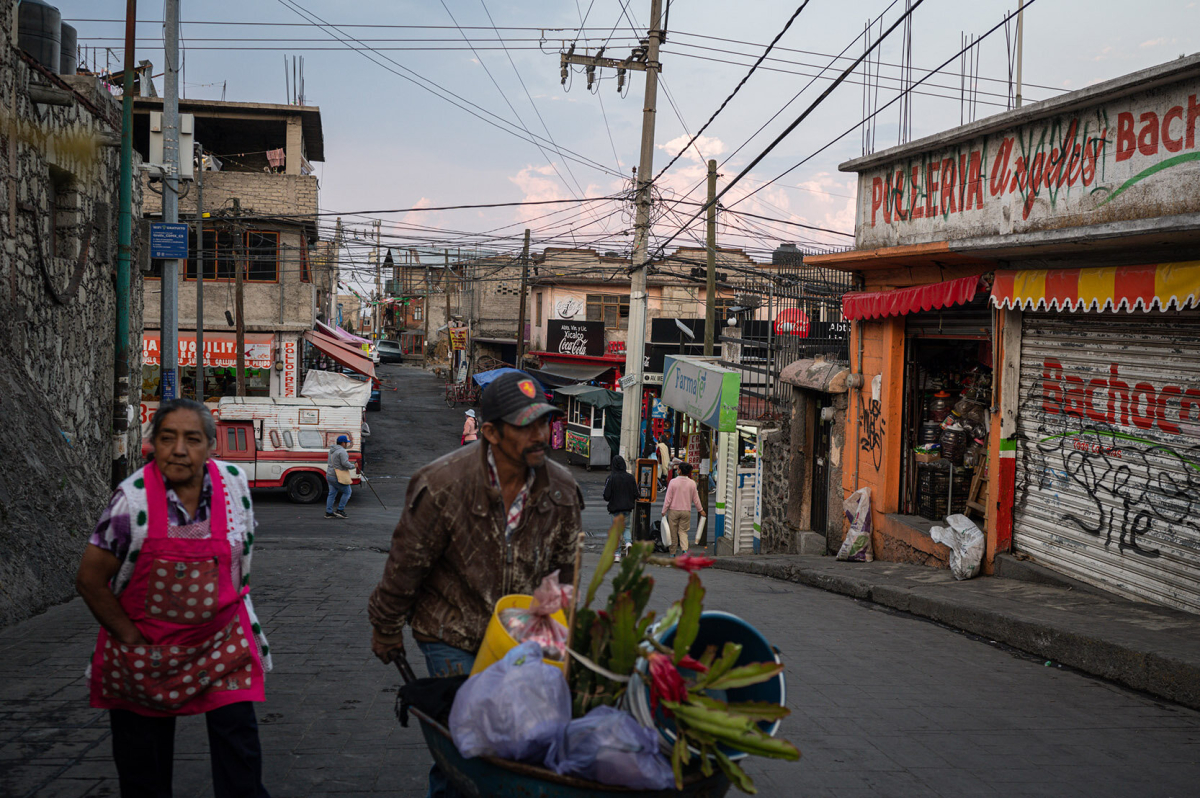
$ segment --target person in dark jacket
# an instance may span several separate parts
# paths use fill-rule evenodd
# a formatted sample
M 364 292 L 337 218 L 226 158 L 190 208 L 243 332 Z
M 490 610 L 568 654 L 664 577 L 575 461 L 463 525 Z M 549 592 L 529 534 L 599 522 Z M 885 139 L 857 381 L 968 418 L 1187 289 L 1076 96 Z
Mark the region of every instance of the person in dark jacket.
M 624 458 L 619 455 L 612 457 L 611 471 L 604 488 L 603 496 L 607 503 L 608 510 L 615 523 L 619 517 L 624 524 L 624 549 L 627 550 L 631 545 L 631 535 L 627 517 L 633 510 L 637 500 L 638 490 L 636 480 L 632 474 L 628 473 Z M 616 554 L 615 561 L 620 561 L 623 549 L 619 549 Z

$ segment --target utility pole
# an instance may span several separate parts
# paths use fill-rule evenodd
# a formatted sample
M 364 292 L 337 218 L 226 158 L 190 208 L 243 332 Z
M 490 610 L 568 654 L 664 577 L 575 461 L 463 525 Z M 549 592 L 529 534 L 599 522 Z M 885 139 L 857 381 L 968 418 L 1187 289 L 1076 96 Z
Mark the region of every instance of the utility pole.
M 203 174 L 204 162 L 203 145 L 196 144 L 196 152 L 199 157 L 199 162 L 194 170 L 197 194 L 195 219 L 196 223 L 196 301 L 195 338 L 196 344 L 195 399 L 203 404 L 205 398 L 204 355 L 204 277 L 205 265 L 204 261 L 203 198 Z
M 381 228 L 382 220 L 374 220 L 376 245 L 375 249 L 376 275 L 376 301 L 372 311 L 372 331 L 374 340 L 377 341 L 381 339 L 380 329 L 382 321 L 382 262 L 381 239 Z
M 717 161 L 708 160 L 708 179 L 707 183 L 708 193 L 706 257 L 707 264 L 706 301 L 706 318 L 704 348 L 704 356 L 709 357 L 714 356 L 716 324 L 716 203 Z
M 1021 108 L 1023 99 L 1022 96 L 1023 89 L 1022 85 L 1023 49 L 1023 11 L 1026 0 L 1019 0 L 1016 30 L 1016 63 L 1015 108 Z
M 325 313 L 326 323 L 331 325 L 335 323 L 336 298 L 340 276 L 339 272 L 340 252 L 342 237 L 342 219 L 337 216 L 332 248 L 328 255 L 328 261 L 330 284 Z
M 450 341 L 450 324 L 451 310 L 450 287 L 450 278 L 451 274 L 448 247 L 444 251 L 444 270 L 442 284 L 445 296 L 445 321 L 447 328 L 447 340 Z M 448 358 L 453 361 L 452 351 L 448 346 Z
M 118 198 L 118 255 L 116 285 L 116 320 L 114 362 L 113 421 L 113 439 L 114 445 L 111 485 L 114 489 L 127 475 L 129 463 L 128 438 L 130 399 L 129 359 L 130 337 L 130 300 L 132 233 L 133 134 L 133 105 L 135 60 L 136 0 L 127 0 L 126 5 L 121 147 L 120 156 L 120 180 Z
M 519 310 L 517 322 L 517 344 L 516 367 L 522 369 L 526 346 L 525 335 L 525 330 L 527 307 L 527 299 L 530 247 L 530 229 L 526 228 L 524 234 L 520 291 Z
M 162 114 L 164 171 L 162 199 L 162 222 L 167 223 L 178 223 L 178 198 L 180 164 L 179 141 L 179 0 L 164 0 L 164 51 L 165 65 L 163 110 Z M 160 380 L 161 400 L 166 401 L 179 396 L 178 375 L 178 259 L 164 260 L 162 266 L 160 308 Z
M 425 294 L 423 307 L 424 325 L 423 347 L 424 362 L 427 366 L 430 358 L 429 335 L 429 321 L 431 305 L 431 285 L 430 268 L 427 262 L 425 268 Z
M 626 375 L 630 387 L 624 389 L 620 452 L 626 459 L 638 457 L 642 418 L 642 393 L 646 328 L 648 257 L 652 181 L 658 74 L 661 70 L 659 50 L 663 35 L 661 24 L 662 0 L 651 0 L 650 23 L 647 47 L 643 55 L 639 47 L 629 59 L 621 60 L 564 53 L 560 59 L 565 83 L 569 64 L 588 66 L 589 79 L 598 65 L 618 70 L 618 87 L 623 82 L 625 69 L 644 71 L 646 75 L 640 159 L 636 179 L 636 209 L 634 250 L 631 274 L 629 323 L 627 334 Z
M 244 342 L 245 336 L 243 298 L 243 271 L 246 266 L 244 244 L 244 234 L 240 224 L 240 199 L 232 198 L 234 222 L 235 264 L 235 315 L 236 379 L 236 395 L 242 397 L 246 395 L 245 376 L 245 355 Z

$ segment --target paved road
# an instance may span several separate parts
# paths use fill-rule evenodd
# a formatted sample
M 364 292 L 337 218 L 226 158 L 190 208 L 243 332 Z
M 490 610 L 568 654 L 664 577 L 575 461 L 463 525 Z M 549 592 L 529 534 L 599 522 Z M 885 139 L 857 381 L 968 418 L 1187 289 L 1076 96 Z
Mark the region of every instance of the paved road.
M 805 754 L 800 764 L 754 761 L 749 768 L 764 796 L 1131 796 L 1192 796 L 1200 789 L 1200 714 L 1028 658 L 921 620 L 811 588 L 729 572 L 706 572 L 707 607 L 732 611 L 750 618 L 785 654 L 792 714 L 782 730 Z M 375 486 L 391 509 L 385 511 L 366 490 L 355 494 L 350 521 L 326 521 L 319 506 L 299 507 L 270 494 L 257 497 L 260 528 L 255 566 L 255 600 L 272 644 L 277 669 L 268 679 L 268 700 L 260 709 L 268 785 L 274 796 L 363 795 L 422 796 L 429 757 L 416 729 L 400 729 L 392 713 L 397 676 L 370 657 L 365 601 L 378 577 L 407 477 L 416 467 L 456 446 L 462 413 L 445 408 L 435 379 L 413 369 L 390 366 L 383 412 L 372 414 Z M 105 716 L 88 708 L 81 674 L 95 634 L 94 623 L 78 599 L 6 631 L 0 643 L 0 796 L 116 796 Z M 179 724 L 175 785 L 180 796 L 211 796 L 202 721 L 187 718 Z M 598 497 L 605 474 L 576 471 L 590 504 L 584 523 L 598 533 L 608 524 Z M 675 571 L 659 573 L 655 601 L 661 609 L 678 596 L 683 582 Z

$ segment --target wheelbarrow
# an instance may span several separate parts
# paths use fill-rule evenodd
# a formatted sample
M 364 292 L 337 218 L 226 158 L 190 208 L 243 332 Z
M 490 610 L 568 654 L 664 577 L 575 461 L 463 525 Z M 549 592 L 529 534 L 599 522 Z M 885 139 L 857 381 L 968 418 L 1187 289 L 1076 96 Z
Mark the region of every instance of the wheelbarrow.
M 453 787 L 465 796 L 472 798 L 586 798 L 593 796 L 627 795 L 660 796 L 664 798 L 720 798 L 728 792 L 730 783 L 719 769 L 707 778 L 698 771 L 686 774 L 682 790 L 649 791 L 615 786 L 558 774 L 543 767 L 486 756 L 467 759 L 459 753 L 447 728 L 415 707 L 408 709 L 418 720 L 426 743 L 435 761 Z M 406 685 L 416 678 L 404 655 L 400 652 L 394 661 Z

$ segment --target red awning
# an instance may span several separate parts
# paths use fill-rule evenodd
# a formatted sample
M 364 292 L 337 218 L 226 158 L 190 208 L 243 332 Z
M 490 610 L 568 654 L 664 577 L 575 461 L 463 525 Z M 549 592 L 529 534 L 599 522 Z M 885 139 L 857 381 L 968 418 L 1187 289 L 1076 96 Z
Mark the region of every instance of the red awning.
M 375 371 L 373 363 L 369 355 L 361 349 L 357 349 L 322 333 L 314 331 L 309 331 L 304 333 L 303 337 L 324 354 L 343 366 L 371 378 L 375 378 Z
M 909 313 L 939 309 L 971 302 L 980 286 L 981 278 L 976 275 L 928 285 L 886 291 L 846 293 L 843 297 L 843 315 L 851 320 L 864 320 L 905 315 Z

